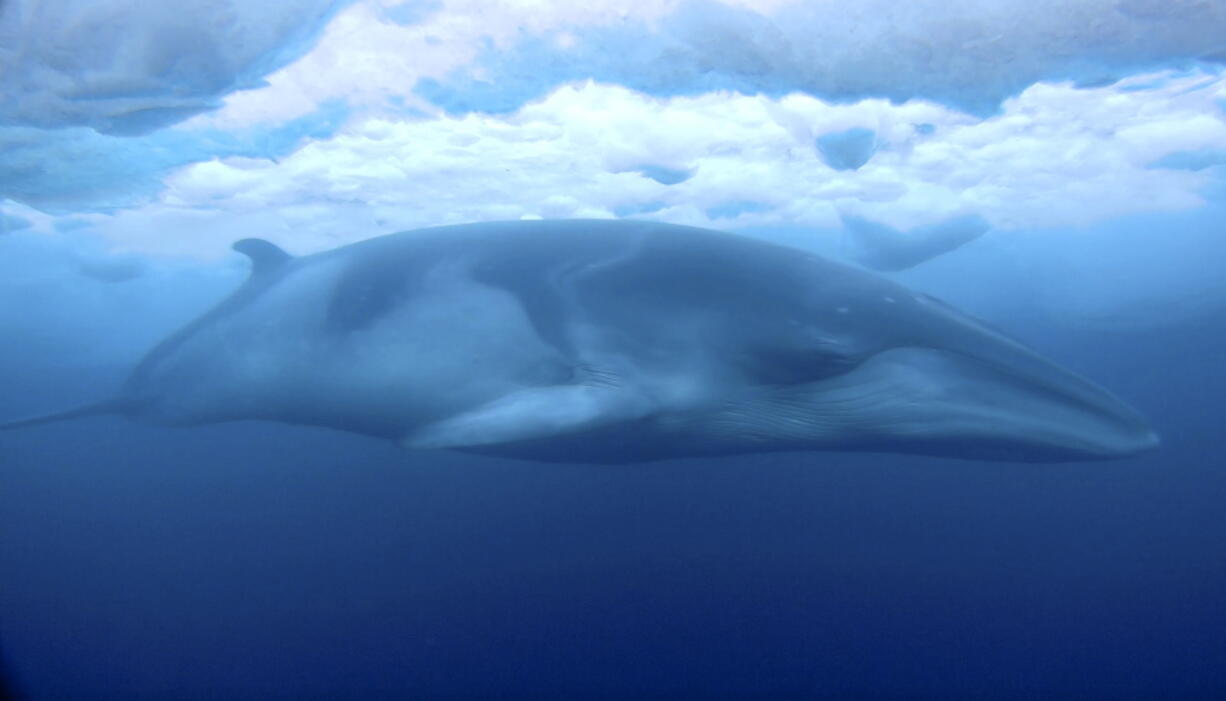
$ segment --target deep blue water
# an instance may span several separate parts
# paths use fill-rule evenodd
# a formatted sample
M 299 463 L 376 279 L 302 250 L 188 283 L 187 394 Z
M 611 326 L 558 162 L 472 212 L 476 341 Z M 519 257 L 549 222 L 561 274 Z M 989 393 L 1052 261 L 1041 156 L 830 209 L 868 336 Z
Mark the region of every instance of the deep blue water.
M 186 429 L 146 427 L 112 417 L 0 434 L 0 623 L 11 677 L 32 698 L 298 698 L 730 696 L 876 698 L 1221 698 L 1226 696 L 1226 479 L 1221 456 L 1226 331 L 1218 320 L 1128 335 L 1059 330 L 1022 319 L 1013 330 L 1052 358 L 1091 376 L 1149 414 L 1166 440 L 1156 453 L 1115 462 L 1039 465 L 829 453 L 681 461 L 626 467 L 548 465 L 401 451 L 388 444 L 333 432 L 256 423 Z M 125 368 L 68 368 L 13 345 L 0 352 L 0 417 L 70 404 L 104 394 Z

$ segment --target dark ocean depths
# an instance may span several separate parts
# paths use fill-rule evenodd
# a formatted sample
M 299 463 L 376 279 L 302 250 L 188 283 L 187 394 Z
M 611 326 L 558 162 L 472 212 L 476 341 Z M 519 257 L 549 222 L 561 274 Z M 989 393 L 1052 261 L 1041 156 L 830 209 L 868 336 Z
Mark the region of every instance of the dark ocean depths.
M 1226 329 L 1211 315 L 1156 329 L 1096 331 L 1021 316 L 1001 324 L 1050 357 L 1101 382 L 1148 414 L 1165 437 L 1164 447 L 1149 455 L 1111 462 L 1043 465 L 975 462 L 893 455 L 818 453 L 678 461 L 626 467 L 548 465 L 399 450 L 390 444 L 329 431 L 253 423 L 186 429 L 146 427 L 118 418 L 97 418 L 4 433 L 0 437 L 0 620 L 9 684 L 31 699 L 342 698 L 724 696 L 875 698 L 1225 698 L 1226 690 L 1226 473 L 1222 457 Z M 123 377 L 119 364 L 65 364 L 39 344 L 7 338 L 0 352 L 0 417 L 7 418 L 98 398 Z

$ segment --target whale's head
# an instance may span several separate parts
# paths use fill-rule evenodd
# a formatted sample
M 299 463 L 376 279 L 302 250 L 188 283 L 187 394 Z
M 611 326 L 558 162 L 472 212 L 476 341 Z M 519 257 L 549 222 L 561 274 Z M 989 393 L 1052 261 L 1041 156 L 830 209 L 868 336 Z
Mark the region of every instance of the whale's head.
M 1019 342 L 933 298 L 881 280 L 856 275 L 822 290 L 814 305 L 811 332 L 822 351 L 814 356 L 815 379 L 776 386 L 708 418 L 710 440 L 770 442 L 782 449 L 855 450 L 916 453 L 965 458 L 1038 462 L 1120 458 L 1153 449 L 1160 443 L 1157 433 L 1139 412 L 1095 383 L 1042 357 Z

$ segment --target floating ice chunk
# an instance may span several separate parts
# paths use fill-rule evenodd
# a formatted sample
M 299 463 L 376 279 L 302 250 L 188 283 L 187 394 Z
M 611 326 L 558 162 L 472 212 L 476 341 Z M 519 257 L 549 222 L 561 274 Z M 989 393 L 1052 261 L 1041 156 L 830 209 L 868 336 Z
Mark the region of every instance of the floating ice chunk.
M 1226 149 L 1202 149 L 1204 150 L 1179 151 L 1168 154 L 1152 163 L 1149 167 L 1169 169 L 1199 171 L 1216 166 L 1226 164 Z
M 989 223 L 978 215 L 967 215 L 951 218 L 936 224 L 917 228 L 905 233 L 887 225 L 858 216 L 842 215 L 842 220 L 852 247 L 851 257 L 864 266 L 881 271 L 901 271 L 953 250 L 979 237 L 989 229 Z
M 77 256 L 77 271 L 84 276 L 100 281 L 110 283 L 125 282 L 143 276 L 147 271 L 148 267 L 144 259 L 133 255 L 86 255 L 82 254 Z
M 706 209 L 705 214 L 712 219 L 734 219 L 745 213 L 753 214 L 767 212 L 773 209 L 771 205 L 761 202 L 749 200 L 736 200 L 722 203 Z
M 838 102 L 884 97 L 896 102 L 925 98 L 984 118 L 999 112 L 1003 101 L 1037 82 L 1070 81 L 1081 87 L 1104 86 L 1131 75 L 1200 62 L 1225 63 L 1226 3 L 1210 0 L 996 0 L 989 2 L 970 0 L 858 0 L 854 2 L 727 2 L 688 0 L 684 2 L 632 3 L 608 21 L 589 21 L 570 29 L 567 42 L 558 42 L 550 31 L 523 29 L 502 41 L 485 41 L 473 65 L 460 66 L 446 75 L 425 76 L 416 83 L 415 94 L 455 114 L 473 111 L 504 113 L 544 96 L 559 85 L 588 79 L 622 85 L 656 96 L 690 95 L 719 90 L 776 96 L 797 92 Z M 575 4 L 539 5 L 541 26 L 561 7 L 571 8 Z M 494 20 L 474 15 L 473 24 Z
M 22 217 L 0 213 L 0 235 L 31 227 L 31 222 Z
M 407 0 L 398 4 L 384 7 L 381 13 L 383 18 L 397 25 L 406 26 L 416 25 L 426 19 L 429 15 L 442 9 L 443 4 L 441 0 Z
M 328 100 L 311 113 L 283 123 L 232 130 L 174 128 L 139 137 L 106 135 L 83 127 L 50 130 L 0 125 L 0 199 L 10 199 L 48 212 L 65 213 L 85 210 L 104 211 L 137 205 L 155 198 L 164 186 L 163 179 L 168 172 L 191 163 L 238 156 L 275 160 L 288 154 L 310 139 L 326 138 L 337 130 L 349 113 L 345 103 Z
M 285 0 L 278 2 L 241 2 L 237 0 L 185 0 L 169 3 L 128 0 L 11 0 L 0 7 L 0 124 L 42 127 L 90 126 L 106 134 L 131 135 L 148 133 L 217 106 L 220 97 L 236 89 L 261 86 L 263 77 L 303 54 L 338 9 L 348 3 L 343 0 Z
M 666 203 L 662 201 L 650 201 L 648 202 L 640 202 L 618 205 L 613 208 L 613 214 L 618 217 L 629 217 L 657 212 L 667 207 Z
M 683 182 L 689 179 L 693 176 L 693 171 L 686 169 L 676 169 L 663 166 L 647 164 L 639 166 L 636 170 L 644 176 L 664 185 L 675 185 Z
M 842 131 L 828 133 L 816 138 L 816 148 L 827 165 L 837 170 L 855 170 L 866 164 L 877 150 L 876 131 L 862 127 L 856 127 Z

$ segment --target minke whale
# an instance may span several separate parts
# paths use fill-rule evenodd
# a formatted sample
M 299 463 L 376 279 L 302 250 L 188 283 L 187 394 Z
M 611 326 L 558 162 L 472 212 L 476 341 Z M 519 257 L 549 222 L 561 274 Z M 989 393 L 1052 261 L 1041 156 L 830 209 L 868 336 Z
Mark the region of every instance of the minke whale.
M 1096 384 L 1039 356 L 1022 344 L 938 301 L 869 272 L 780 245 L 721 232 L 645 221 L 562 220 L 501 222 L 439 227 L 387 235 L 317 254 L 293 257 L 270 242 L 249 238 L 233 245 L 253 263 L 250 278 L 227 299 L 150 350 L 112 400 L 2 425 L 9 428 L 112 412 L 163 425 L 194 425 L 240 420 L 265 420 L 327 427 L 389 439 L 409 449 L 445 449 L 533 460 L 584 463 L 619 463 L 770 451 L 875 451 L 1028 462 L 1087 460 L 1127 456 L 1156 446 L 1159 438 L 1140 414 Z

